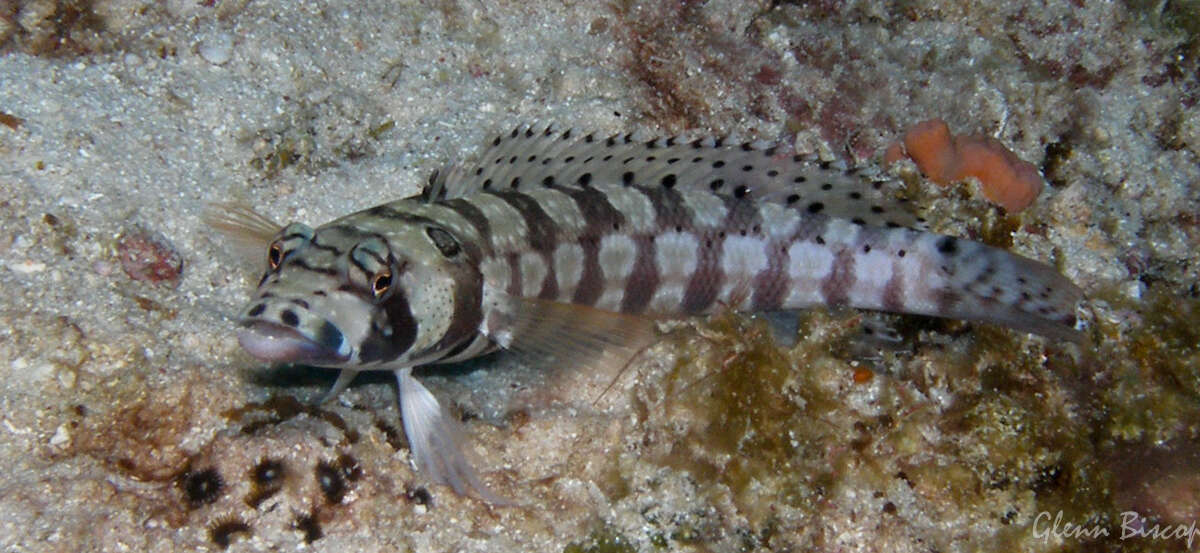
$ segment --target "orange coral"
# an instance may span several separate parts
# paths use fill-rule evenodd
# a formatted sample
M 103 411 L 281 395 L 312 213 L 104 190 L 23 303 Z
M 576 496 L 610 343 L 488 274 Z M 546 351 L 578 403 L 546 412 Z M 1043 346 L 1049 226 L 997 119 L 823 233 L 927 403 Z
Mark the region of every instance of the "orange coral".
M 1028 207 L 1036 198 L 1044 186 L 1044 182 L 1036 167 L 1020 159 L 996 140 L 985 136 L 953 136 L 945 122 L 938 118 L 915 124 L 905 135 L 902 142 L 894 144 L 885 153 L 885 162 L 892 163 L 907 155 L 931 181 L 944 185 L 974 177 L 980 182 L 983 196 L 1010 212 L 1018 212 Z

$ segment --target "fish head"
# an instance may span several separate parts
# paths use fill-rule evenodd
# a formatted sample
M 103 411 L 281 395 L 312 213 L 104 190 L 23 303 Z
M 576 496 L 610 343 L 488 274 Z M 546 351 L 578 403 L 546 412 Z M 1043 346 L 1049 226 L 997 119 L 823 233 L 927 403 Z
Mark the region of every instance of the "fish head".
M 265 271 L 252 298 L 240 316 L 239 344 L 259 360 L 355 370 L 390 369 L 414 366 L 434 358 L 450 326 L 457 289 L 461 287 L 462 251 L 456 239 L 443 229 L 416 224 L 389 229 L 386 235 L 350 225 L 332 224 L 316 229 L 295 222 L 283 228 L 268 246 Z

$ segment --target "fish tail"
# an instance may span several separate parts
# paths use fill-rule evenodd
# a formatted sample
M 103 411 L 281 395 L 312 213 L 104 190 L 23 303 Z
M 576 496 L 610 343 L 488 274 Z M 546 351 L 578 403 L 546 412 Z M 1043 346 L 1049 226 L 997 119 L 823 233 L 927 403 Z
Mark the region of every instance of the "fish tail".
M 899 256 L 892 266 L 878 273 L 891 275 L 885 282 L 876 277 L 877 289 L 860 295 L 864 307 L 886 310 L 992 323 L 1053 338 L 1077 341 L 1081 335 L 1075 328 L 1077 303 L 1082 299 L 1082 291 L 1067 278 L 1048 265 L 1010 252 L 971 241 L 929 233 L 920 233 L 905 256 L 909 261 L 906 267 Z
M 1082 291 L 1049 265 L 972 241 L 909 229 L 864 226 L 834 219 L 822 227 L 820 233 L 793 243 L 789 251 L 789 293 L 782 307 L 790 309 L 821 305 L 839 305 L 876 310 L 987 322 L 1059 339 L 1079 340 L 1079 334 L 1074 328 L 1076 303 L 1082 299 Z
M 929 270 L 937 275 L 927 293 L 937 307 L 934 315 L 999 324 L 1056 339 L 1078 341 L 1083 334 L 1075 329 L 1077 304 L 1083 297 L 1082 290 L 1049 265 L 1003 250 L 977 243 L 944 236 L 931 235 L 923 241 L 928 259 L 937 263 Z

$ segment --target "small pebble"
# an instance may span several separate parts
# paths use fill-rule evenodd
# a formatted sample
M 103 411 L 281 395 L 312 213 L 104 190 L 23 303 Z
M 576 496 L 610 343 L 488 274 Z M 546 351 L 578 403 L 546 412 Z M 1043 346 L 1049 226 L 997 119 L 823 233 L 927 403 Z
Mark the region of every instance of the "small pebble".
M 227 33 L 218 33 L 205 39 L 198 45 L 197 50 L 200 56 L 213 65 L 222 65 L 226 63 L 231 59 L 233 46 L 233 38 L 231 34 Z
M 163 282 L 174 286 L 180 277 L 183 263 L 182 258 L 171 244 L 164 237 L 136 230 L 122 235 L 117 244 L 117 251 L 122 268 L 127 275 L 134 280 L 156 283 Z

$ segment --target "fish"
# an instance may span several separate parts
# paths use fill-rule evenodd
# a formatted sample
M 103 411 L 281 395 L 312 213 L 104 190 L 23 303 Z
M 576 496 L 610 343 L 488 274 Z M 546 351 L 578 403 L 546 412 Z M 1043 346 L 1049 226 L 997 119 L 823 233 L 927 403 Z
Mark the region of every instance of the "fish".
M 873 167 L 826 161 L 766 142 L 683 136 L 643 139 L 632 133 L 603 136 L 525 124 L 494 138 L 473 161 L 452 163 L 434 173 L 419 194 L 358 211 L 314 228 L 296 221 L 283 226 L 247 207 L 221 203 L 206 216 L 213 227 L 265 251 L 265 266 L 254 292 L 237 319 L 239 345 L 254 358 L 271 363 L 293 363 L 341 370 L 322 402 L 340 394 L 360 371 L 389 370 L 396 376 L 403 425 L 415 467 L 431 481 L 492 503 L 507 503 L 486 486 L 464 453 L 464 434 L 432 392 L 413 376 L 413 368 L 464 361 L 501 349 L 551 356 L 570 367 L 623 362 L 655 340 L 655 321 L 708 314 L 718 311 L 775 312 L 825 306 L 925 315 L 996 324 L 1058 340 L 1078 341 L 1075 311 L 1083 291 L 1048 264 L 969 240 L 931 232 L 888 176 Z

